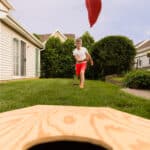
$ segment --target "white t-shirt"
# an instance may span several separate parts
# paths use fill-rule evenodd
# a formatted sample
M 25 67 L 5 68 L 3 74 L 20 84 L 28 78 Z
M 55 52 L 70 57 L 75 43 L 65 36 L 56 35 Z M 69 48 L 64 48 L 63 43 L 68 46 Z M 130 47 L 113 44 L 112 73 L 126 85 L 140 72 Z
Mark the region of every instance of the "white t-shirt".
M 86 53 L 88 53 L 87 49 L 83 47 L 81 47 L 79 51 L 76 47 L 76 49 L 74 49 L 73 54 L 73 56 L 78 56 L 79 57 L 79 61 L 83 61 L 82 60 L 86 59 Z

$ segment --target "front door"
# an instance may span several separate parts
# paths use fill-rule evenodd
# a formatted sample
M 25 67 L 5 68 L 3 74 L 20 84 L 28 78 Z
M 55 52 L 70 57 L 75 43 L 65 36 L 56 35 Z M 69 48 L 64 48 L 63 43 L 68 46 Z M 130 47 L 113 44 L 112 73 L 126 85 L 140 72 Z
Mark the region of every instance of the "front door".
M 26 76 L 26 43 L 22 41 L 21 42 L 21 76 Z

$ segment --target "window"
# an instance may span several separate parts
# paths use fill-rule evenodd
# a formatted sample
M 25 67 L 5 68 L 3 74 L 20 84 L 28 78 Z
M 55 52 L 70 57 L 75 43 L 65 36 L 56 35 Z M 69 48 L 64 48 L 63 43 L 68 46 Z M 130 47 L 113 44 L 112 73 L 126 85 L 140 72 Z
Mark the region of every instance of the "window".
M 39 62 L 40 64 L 39 59 L 39 49 L 36 49 L 35 58 L 36 56 L 35 61 L 35 75 L 38 77 L 40 74 L 40 70 L 39 72 L 40 67 L 39 69 Z
M 142 60 L 139 60 L 139 66 L 142 66 Z
M 19 74 L 19 41 L 16 39 L 14 39 L 13 42 L 13 55 L 14 53 L 13 61 L 14 63 L 13 62 L 14 66 L 14 76 L 18 76 Z
M 135 65 L 134 63 L 136 69 L 137 67 L 138 69 L 138 59 L 135 59 Z
M 20 59 L 22 59 L 20 61 L 21 65 L 20 63 L 21 69 L 21 76 L 26 76 L 26 43 L 23 41 L 20 42 L 21 46 L 21 55 L 20 53 L 21 57 Z

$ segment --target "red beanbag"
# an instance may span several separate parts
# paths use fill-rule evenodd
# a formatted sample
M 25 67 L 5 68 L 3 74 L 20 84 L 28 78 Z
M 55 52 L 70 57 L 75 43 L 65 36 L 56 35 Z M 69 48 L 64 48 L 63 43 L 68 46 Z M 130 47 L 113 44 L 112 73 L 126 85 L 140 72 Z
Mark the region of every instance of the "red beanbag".
M 102 5 L 102 4 L 101 0 L 86 0 L 86 6 L 88 11 L 88 15 L 90 26 L 91 27 L 95 24 L 101 11 Z

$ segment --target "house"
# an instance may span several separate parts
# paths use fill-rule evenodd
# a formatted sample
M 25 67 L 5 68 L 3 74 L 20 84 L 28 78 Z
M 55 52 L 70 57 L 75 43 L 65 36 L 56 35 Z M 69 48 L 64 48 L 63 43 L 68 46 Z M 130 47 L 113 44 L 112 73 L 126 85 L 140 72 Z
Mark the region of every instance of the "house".
M 150 70 L 150 40 L 147 40 L 143 41 L 137 44 L 136 47 L 136 51 L 137 53 L 135 59 L 135 68 L 140 69 L 146 69 Z
M 23 27 L 14 19 L 10 16 L 10 12 L 13 8 L 10 3 L 6 0 L 0 0 L 0 80 L 10 80 L 15 79 L 32 78 L 39 77 L 40 75 L 40 51 L 45 48 L 44 47 L 41 41 L 39 40 L 30 33 Z
M 61 31 L 57 30 L 51 34 L 40 34 L 38 35 L 41 41 L 45 44 L 48 40 L 50 37 L 56 37 L 60 39 L 62 43 L 63 42 L 64 42 L 69 38 L 75 39 L 75 34 L 63 34 Z

